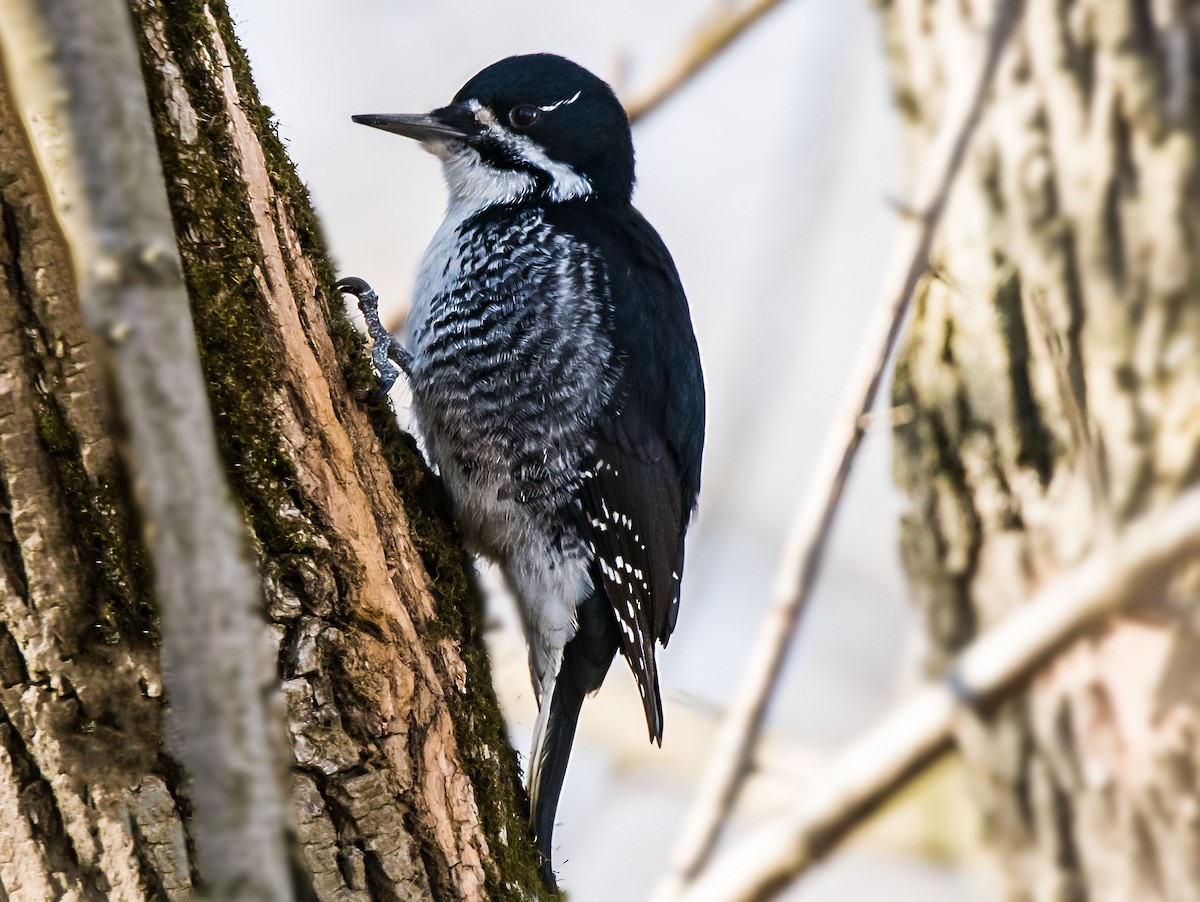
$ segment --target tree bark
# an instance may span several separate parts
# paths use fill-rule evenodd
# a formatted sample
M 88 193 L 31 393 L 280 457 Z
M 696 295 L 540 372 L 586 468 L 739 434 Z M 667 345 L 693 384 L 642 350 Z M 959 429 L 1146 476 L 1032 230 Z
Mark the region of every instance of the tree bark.
M 288 805 L 293 878 L 303 899 L 518 898 L 542 894 L 517 765 L 492 688 L 477 592 L 439 486 L 381 398 L 360 338 L 346 318 L 311 206 L 258 98 L 223 3 L 129 1 L 220 451 L 253 544 L 271 642 L 261 652 L 262 686 L 277 720 L 275 741 L 291 768 L 279 777 Z M 88 332 L 56 210 L 72 199 L 54 196 L 42 165 L 45 134 L 31 135 L 6 81 L 0 81 L 0 817 L 0 899 L 177 899 L 199 889 L 188 774 L 166 740 L 154 560 L 135 516 L 136 461 L 130 460 L 102 340 Z
M 1193 2 L 1026 0 L 1024 16 L 996 79 L 993 95 L 943 222 L 932 265 L 897 363 L 893 401 L 904 412 L 896 432 L 895 473 L 912 504 L 902 528 L 902 556 L 929 638 L 933 668 L 1091 550 L 1119 540 L 1123 524 L 1170 501 L 1200 477 L 1200 203 L 1197 193 L 1197 100 L 1200 95 L 1200 7 Z M 1194 611 L 1200 582 L 1183 573 L 1169 592 L 1147 589 L 1128 611 L 1067 651 L 1012 703 L 959 736 L 981 811 L 986 842 L 996 849 L 1008 899 L 1200 899 L 1200 645 Z M 943 0 L 892 0 L 882 5 L 897 102 L 914 169 L 936 126 L 951 82 L 993 5 Z

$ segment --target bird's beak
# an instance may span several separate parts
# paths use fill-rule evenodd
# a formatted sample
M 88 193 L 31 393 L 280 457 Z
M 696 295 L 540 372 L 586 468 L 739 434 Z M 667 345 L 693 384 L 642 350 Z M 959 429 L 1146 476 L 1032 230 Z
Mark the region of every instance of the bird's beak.
M 482 129 L 472 112 L 464 106 L 453 105 L 425 114 L 368 114 L 351 116 L 354 122 L 411 138 L 421 142 L 438 141 L 453 139 L 467 141 L 481 133 Z

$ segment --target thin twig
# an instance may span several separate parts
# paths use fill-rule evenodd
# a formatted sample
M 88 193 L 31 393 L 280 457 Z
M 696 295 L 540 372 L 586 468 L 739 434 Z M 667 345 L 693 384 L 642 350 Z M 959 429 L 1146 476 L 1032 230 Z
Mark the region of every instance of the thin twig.
M 1020 0 L 999 0 L 977 71 L 955 95 L 929 152 L 917 187 L 915 207 L 924 215 L 900 221 L 895 247 L 877 306 L 859 351 L 837 415 L 830 427 L 807 496 L 790 533 L 774 591 L 772 604 L 750 657 L 746 674 L 720 733 L 668 871 L 654 898 L 671 900 L 697 875 L 712 849 L 744 779 L 750 755 L 792 637 L 815 582 L 835 512 L 864 433 L 863 418 L 872 410 L 885 370 L 917 284 L 927 268 L 930 246 L 944 205 L 978 119 L 1003 50 L 1020 9 Z
M 634 93 L 625 106 L 631 123 L 636 123 L 657 109 L 765 15 L 782 4 L 783 0 L 752 0 L 729 13 L 717 14 L 699 27 L 679 53 L 648 88 Z
M 129 9 L 122 0 L 0 0 L 0 34 L 8 76 L 74 258 L 84 317 L 112 369 L 120 415 L 129 432 L 136 504 L 152 556 L 163 643 L 164 684 L 169 702 L 166 741 L 191 780 L 184 788 L 191 807 L 190 829 L 201 883 L 213 897 L 283 901 L 293 898 L 285 845 L 282 797 L 268 739 L 259 664 L 265 643 L 260 592 L 242 520 L 220 461 Z
M 967 648 L 946 677 L 919 690 L 843 751 L 826 771 L 817 775 L 792 812 L 762 827 L 720 855 L 683 896 L 684 902 L 757 902 L 770 898 L 830 851 L 847 834 L 952 745 L 957 713 L 965 706 L 972 710 L 987 709 L 1019 689 L 1055 652 L 1132 601 L 1168 592 L 1171 578 L 1200 553 L 1200 490 L 1192 490 L 1161 511 L 1148 515 L 1044 590 Z

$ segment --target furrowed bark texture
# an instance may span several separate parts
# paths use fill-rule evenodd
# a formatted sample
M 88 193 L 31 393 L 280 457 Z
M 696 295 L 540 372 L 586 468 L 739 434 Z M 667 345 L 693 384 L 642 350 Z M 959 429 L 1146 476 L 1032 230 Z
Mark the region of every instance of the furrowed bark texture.
M 521 898 L 542 892 L 525 826 L 526 806 L 479 631 L 478 597 L 439 488 L 382 400 L 364 402 L 376 385 L 360 340 L 345 316 L 310 204 L 260 104 L 223 4 L 130 0 L 220 447 L 255 544 L 273 642 L 262 650 L 263 685 L 279 717 L 278 743 L 293 766 L 287 778 L 296 878 L 302 897 L 328 900 Z M 0 89 L 0 818 L 0 899 L 184 899 L 195 884 L 182 773 L 162 744 L 162 693 L 152 567 L 138 539 L 102 353 L 82 322 L 69 254 L 19 116 Z
M 1200 476 L 1200 199 L 1197 195 L 1197 102 L 1200 85 L 1200 4 L 1183 0 L 1026 0 L 1024 18 L 998 75 L 993 96 L 943 223 L 928 280 L 897 363 L 893 402 L 912 416 L 896 430 L 895 475 L 912 502 L 902 533 L 902 556 L 934 650 L 934 667 L 1092 549 L 1118 539 L 1122 523 L 1166 503 Z M 1197 580 L 1185 575 L 1170 593 L 1147 590 L 1124 616 L 1069 650 L 981 729 L 964 729 L 960 740 L 983 816 L 986 841 L 997 849 L 1008 899 L 1200 899 L 1200 662 L 1195 610 Z M 939 119 L 953 73 L 962 70 L 991 4 L 953 0 L 895 0 L 881 4 L 896 93 L 914 170 Z

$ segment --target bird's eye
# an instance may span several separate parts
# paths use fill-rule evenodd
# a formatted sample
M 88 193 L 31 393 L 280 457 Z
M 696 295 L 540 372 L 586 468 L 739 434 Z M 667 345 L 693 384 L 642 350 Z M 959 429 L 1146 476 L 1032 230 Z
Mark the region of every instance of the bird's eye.
M 530 127 L 538 121 L 541 112 L 539 108 L 535 106 L 527 104 L 523 104 L 515 107 L 509 112 L 509 119 L 510 123 L 514 128 L 521 129 L 525 129 Z

